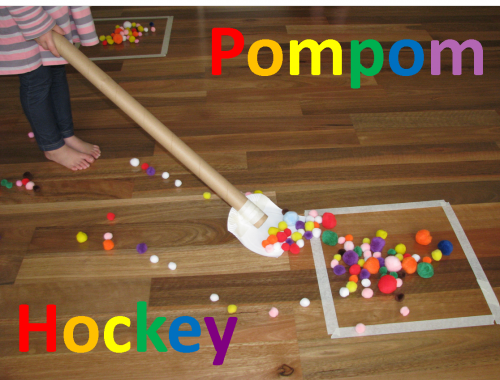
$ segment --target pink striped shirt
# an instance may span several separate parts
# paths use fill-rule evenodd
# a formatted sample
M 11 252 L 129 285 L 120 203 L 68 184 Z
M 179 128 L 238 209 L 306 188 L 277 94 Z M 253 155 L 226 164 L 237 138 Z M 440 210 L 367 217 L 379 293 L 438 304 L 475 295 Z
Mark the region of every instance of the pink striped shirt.
M 73 43 L 80 43 L 84 46 L 92 46 L 99 42 L 95 29 L 90 7 L 80 6 L 82 7 L 72 6 L 68 7 L 54 6 L 37 7 L 31 6 L 0 6 L 0 75 L 7 75 L 20 74 L 32 71 L 43 65 L 59 65 L 68 63 L 62 58 L 57 58 L 49 51 L 44 49 L 36 43 L 35 39 L 50 31 L 56 24 L 64 30 L 66 38 Z

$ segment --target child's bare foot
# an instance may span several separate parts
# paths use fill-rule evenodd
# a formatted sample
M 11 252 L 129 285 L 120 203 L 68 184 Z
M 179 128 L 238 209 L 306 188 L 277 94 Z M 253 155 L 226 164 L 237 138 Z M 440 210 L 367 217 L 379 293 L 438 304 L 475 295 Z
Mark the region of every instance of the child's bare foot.
M 87 169 L 94 160 L 94 159 L 91 155 L 79 152 L 68 146 L 65 145 L 60 148 L 55 150 L 49 151 L 44 152 L 47 159 L 51 160 L 60 164 L 72 170 L 82 170 Z
M 83 141 L 77 137 L 73 136 L 68 138 L 64 138 L 65 143 L 71 148 L 72 148 L 77 151 L 83 153 L 88 154 L 94 157 L 94 159 L 98 159 L 100 156 L 101 152 L 99 146 L 88 143 Z

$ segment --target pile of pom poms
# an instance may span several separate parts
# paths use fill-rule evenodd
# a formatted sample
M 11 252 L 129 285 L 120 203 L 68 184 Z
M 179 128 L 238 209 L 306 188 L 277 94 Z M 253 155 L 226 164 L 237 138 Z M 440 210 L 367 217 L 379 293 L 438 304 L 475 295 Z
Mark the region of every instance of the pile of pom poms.
M 23 179 L 20 179 L 15 182 L 16 186 L 20 188 L 24 186 L 26 190 L 37 192 L 40 192 L 41 190 L 40 186 L 36 185 L 33 181 L 34 177 L 30 172 L 25 172 L 23 175 Z M 13 183 L 6 179 L 2 179 L 0 183 L 2 187 L 4 187 L 8 189 L 12 189 L 13 187 Z
M 109 35 L 101 35 L 99 38 L 103 46 L 111 45 L 115 44 L 119 45 L 127 41 L 132 44 L 133 43 L 139 43 L 141 37 L 142 37 L 150 31 L 153 33 L 157 30 L 156 29 L 153 22 L 149 23 L 150 27 L 144 27 L 139 23 L 127 21 L 121 26 L 116 24 L 114 31 Z

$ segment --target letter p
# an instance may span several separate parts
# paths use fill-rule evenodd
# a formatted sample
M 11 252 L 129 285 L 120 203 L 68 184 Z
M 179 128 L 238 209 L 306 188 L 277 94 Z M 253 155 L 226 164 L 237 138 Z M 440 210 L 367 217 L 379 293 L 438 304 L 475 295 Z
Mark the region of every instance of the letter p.
M 212 75 L 221 75 L 221 63 L 222 59 L 227 59 L 234 58 L 242 52 L 244 45 L 244 38 L 242 34 L 237 29 L 231 28 L 212 28 Z M 227 51 L 222 51 L 222 35 L 227 35 L 232 37 L 234 41 L 234 45 L 233 48 Z

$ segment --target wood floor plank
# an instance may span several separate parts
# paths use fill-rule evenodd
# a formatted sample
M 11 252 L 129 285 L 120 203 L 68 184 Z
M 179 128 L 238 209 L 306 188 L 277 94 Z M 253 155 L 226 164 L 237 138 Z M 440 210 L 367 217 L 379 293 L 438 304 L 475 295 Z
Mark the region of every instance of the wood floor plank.
M 25 256 L 25 254 L 33 236 L 35 230 L 33 227 L 15 228 L 7 228 L 0 228 L 0 285 L 13 284 L 17 276 L 20 267 Z

